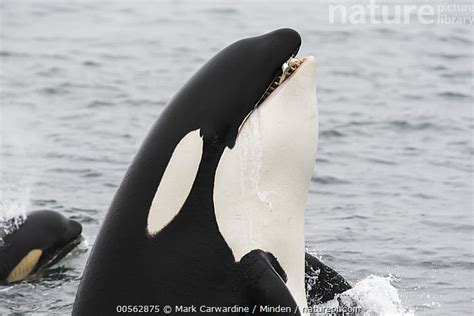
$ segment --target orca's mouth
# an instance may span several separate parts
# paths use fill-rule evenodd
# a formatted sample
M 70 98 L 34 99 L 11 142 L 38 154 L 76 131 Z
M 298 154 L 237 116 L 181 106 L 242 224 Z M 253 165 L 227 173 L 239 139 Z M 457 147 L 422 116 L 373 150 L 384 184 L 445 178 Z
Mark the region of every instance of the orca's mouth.
M 305 58 L 300 59 L 296 57 L 298 50 L 298 48 L 285 63 L 284 62 L 280 69 L 276 73 L 275 77 L 271 84 L 267 88 L 262 96 L 251 111 L 247 115 L 244 119 L 239 127 L 238 132 L 239 133 L 245 123 L 252 114 L 256 108 L 262 104 L 273 92 L 290 78 L 300 67 L 304 62 Z
M 84 239 L 81 235 L 75 237 L 71 240 L 65 245 L 57 251 L 51 254 L 49 257 L 42 259 L 43 263 L 42 263 L 38 266 L 40 266 L 39 271 L 42 271 L 56 264 L 57 263 L 68 254 L 81 243 Z
M 280 86 L 293 75 L 296 71 L 304 62 L 304 58 L 302 59 L 297 58 L 295 53 L 282 65 L 280 70 L 276 74 L 275 78 L 266 90 L 260 99 L 257 103 L 255 107 L 257 107 L 265 101 L 274 91 L 276 89 Z

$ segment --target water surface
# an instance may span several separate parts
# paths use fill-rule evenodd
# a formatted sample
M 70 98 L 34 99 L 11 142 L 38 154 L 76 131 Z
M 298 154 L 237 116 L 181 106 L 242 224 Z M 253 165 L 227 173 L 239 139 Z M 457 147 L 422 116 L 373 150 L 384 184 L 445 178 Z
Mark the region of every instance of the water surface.
M 86 241 L 63 262 L 51 269 L 40 279 L 0 288 L 0 313 L 29 311 L 69 313 L 87 256 L 113 195 L 142 140 L 166 103 L 198 67 L 220 49 L 235 40 L 285 26 L 293 27 L 301 33 L 303 41 L 299 56 L 315 55 L 318 66 L 318 95 L 320 114 L 320 139 L 318 156 L 309 195 L 306 219 L 307 245 L 350 281 L 358 290 L 381 306 L 378 312 L 401 312 L 406 309 L 421 315 L 471 314 L 473 309 L 473 207 L 472 203 L 473 119 L 472 110 L 473 28 L 465 25 L 370 25 L 361 26 L 328 24 L 327 4 L 297 3 L 204 3 L 200 5 L 180 1 L 172 3 L 128 2 L 75 3 L 10 1 L 2 3 L 2 35 L 0 55 L 2 64 L 1 101 L 1 148 L 0 155 L 2 216 L 33 210 L 52 209 L 78 220 L 83 224 Z

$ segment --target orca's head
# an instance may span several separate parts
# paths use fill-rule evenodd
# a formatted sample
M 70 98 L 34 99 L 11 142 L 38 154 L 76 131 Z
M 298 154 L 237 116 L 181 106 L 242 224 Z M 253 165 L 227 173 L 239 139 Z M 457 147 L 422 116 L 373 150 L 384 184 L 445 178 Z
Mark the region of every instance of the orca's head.
M 40 238 L 42 246 L 43 254 L 38 264 L 41 269 L 48 267 L 56 263 L 66 255 L 81 242 L 82 225 L 75 220 L 67 218 L 58 212 L 47 210 L 31 212 L 27 217 L 27 223 L 30 227 L 34 225 L 41 237 Z
M 216 183 L 229 172 L 237 172 L 242 161 L 256 161 L 261 137 L 257 134 L 252 135 L 248 133 L 250 127 L 260 124 L 265 124 L 265 144 L 269 155 L 281 160 L 279 164 L 270 166 L 267 175 L 273 175 L 276 170 L 291 170 L 302 168 L 305 180 L 311 172 L 315 151 L 316 117 L 314 63 L 312 57 L 304 59 L 286 69 L 283 74 L 282 66 L 296 55 L 301 44 L 301 39 L 298 33 L 291 29 L 281 29 L 263 35 L 240 40 L 223 49 L 198 70 L 172 99 L 162 113 L 147 139 L 151 144 L 144 143 L 137 159 L 142 166 L 144 160 L 156 162 L 164 156 L 169 157 L 161 166 L 162 170 L 156 172 L 162 174 L 159 184 L 155 190 L 147 221 L 147 230 L 152 235 L 156 234 L 172 220 L 179 211 L 191 190 L 203 153 L 203 143 L 211 143 L 220 148 L 225 147 L 224 155 L 219 164 Z M 229 152 L 239 153 L 241 161 L 226 163 Z M 151 173 L 149 168 L 140 177 L 140 181 Z M 137 168 L 132 168 L 137 175 Z
M 78 240 L 82 232 L 82 225 L 75 220 L 67 218 L 58 212 L 50 210 L 41 210 L 29 213 L 25 222 L 28 226 L 28 230 L 35 231 L 37 235 L 42 237 L 37 241 L 41 241 L 42 250 L 46 253 L 54 253 L 73 241 Z
M 64 229 L 62 235 L 62 242 L 66 244 L 78 239 L 81 235 L 82 231 L 82 226 L 78 221 L 71 219 L 64 218 Z
M 167 110 L 188 114 L 187 118 L 179 117 L 179 124 L 183 125 L 183 120 L 189 120 L 192 130 L 199 129 L 204 141 L 211 140 L 233 147 L 241 124 L 247 116 L 261 100 L 267 90 L 280 75 L 282 66 L 287 60 L 296 55 L 301 44 L 301 39 L 298 33 L 291 29 L 280 29 L 263 35 L 239 40 L 219 52 L 203 66 L 198 71 L 174 97 L 168 105 Z
M 48 248 L 54 248 L 61 247 L 75 239 L 76 239 L 82 234 L 82 225 L 78 222 L 72 219 L 67 218 L 58 212 L 50 210 L 39 210 L 28 213 L 24 222 L 17 231 L 14 231 L 12 235 L 21 234 L 31 236 L 33 243 L 44 250 Z

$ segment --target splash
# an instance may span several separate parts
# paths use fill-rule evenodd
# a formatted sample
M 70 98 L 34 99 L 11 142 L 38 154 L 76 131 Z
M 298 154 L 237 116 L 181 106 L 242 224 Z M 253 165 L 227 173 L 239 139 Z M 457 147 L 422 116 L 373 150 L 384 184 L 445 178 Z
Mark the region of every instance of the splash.
M 30 190 L 28 185 L 22 189 L 17 191 L 12 191 L 7 194 L 4 190 L 0 196 L 1 202 L 2 207 L 0 211 L 0 219 L 5 219 L 16 216 L 23 215 L 31 208 L 30 201 Z
M 14 105 L 7 102 L 0 110 L 3 119 L 0 120 L 0 245 L 3 244 L 3 238 L 7 235 L 11 233 L 21 225 L 26 218 L 26 214 L 31 210 L 31 189 L 36 171 L 32 166 L 32 162 L 37 155 L 37 144 L 41 143 L 38 138 L 38 134 L 31 127 L 35 117 L 31 115 L 34 106 L 28 103 L 21 106 Z
M 0 246 L 4 244 L 4 237 L 10 234 L 21 226 L 25 220 L 27 212 L 31 209 L 30 198 L 30 185 L 20 185 L 15 189 L 6 190 L 4 187 L 0 195 L 1 208 L 0 211 Z
M 26 218 L 26 215 L 22 214 L 14 217 L 8 218 L 0 218 L 0 246 L 4 245 L 4 237 L 10 234 L 17 229 L 22 225 Z
M 305 259 L 305 266 L 308 270 L 309 271 L 305 273 L 306 293 L 306 297 L 308 304 L 312 306 L 315 305 L 321 300 L 320 297 L 313 298 L 310 294 L 313 287 L 316 287 L 321 270 L 319 268 L 315 269 L 311 266 L 307 265 L 307 261 Z
M 318 305 L 318 309 L 339 310 L 347 308 L 357 312 L 352 315 L 396 315 L 409 316 L 414 315 L 414 311 L 404 307 L 399 296 L 398 290 L 390 283 L 394 280 L 392 276 L 386 277 L 371 275 L 355 284 L 353 288 L 339 295 L 334 299 L 322 305 Z

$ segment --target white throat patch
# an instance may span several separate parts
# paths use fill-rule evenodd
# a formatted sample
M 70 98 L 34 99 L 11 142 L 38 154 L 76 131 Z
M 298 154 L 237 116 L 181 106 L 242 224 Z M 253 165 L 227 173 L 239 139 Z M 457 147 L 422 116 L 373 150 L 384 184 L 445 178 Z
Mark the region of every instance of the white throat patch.
M 308 57 L 296 71 L 261 104 L 252 113 L 241 128 L 234 148 L 225 150 L 218 166 L 215 179 L 214 199 L 217 223 L 221 232 L 238 262 L 250 250 L 258 249 L 271 252 L 277 259 L 288 276 L 287 286 L 300 307 L 306 307 L 304 276 L 305 260 L 304 215 L 307 193 L 316 155 L 318 126 L 314 58 Z

